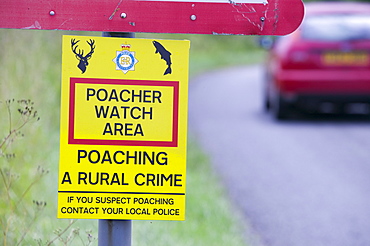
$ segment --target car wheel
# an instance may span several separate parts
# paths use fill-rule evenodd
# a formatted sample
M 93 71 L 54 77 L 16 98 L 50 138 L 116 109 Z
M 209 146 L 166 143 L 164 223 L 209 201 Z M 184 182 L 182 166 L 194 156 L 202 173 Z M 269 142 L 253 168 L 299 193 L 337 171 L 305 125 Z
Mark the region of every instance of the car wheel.
M 266 112 L 270 110 L 271 109 L 271 105 L 270 100 L 267 94 L 267 92 L 264 92 L 263 105 L 264 109 Z
M 272 111 L 275 118 L 279 120 L 286 119 L 288 118 L 290 112 L 289 111 L 289 105 L 282 96 L 278 95 L 277 95 L 274 102 L 272 106 Z
M 271 76 L 266 70 L 264 74 L 263 92 L 263 103 L 263 107 L 264 111 L 268 112 L 271 108 L 270 92 L 271 80 Z

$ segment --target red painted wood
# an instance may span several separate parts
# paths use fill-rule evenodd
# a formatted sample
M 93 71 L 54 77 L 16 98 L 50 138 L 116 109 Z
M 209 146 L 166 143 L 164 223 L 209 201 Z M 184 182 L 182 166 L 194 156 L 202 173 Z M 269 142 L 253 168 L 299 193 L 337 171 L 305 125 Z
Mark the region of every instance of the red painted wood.
M 223 3 L 189 2 L 145 1 L 118 0 L 0 0 L 0 28 L 37 29 L 78 30 L 113 32 L 138 32 L 171 33 L 218 34 L 269 35 L 283 35 L 293 32 L 301 23 L 304 13 L 304 7 L 301 0 L 269 0 L 269 4 L 241 4 Z M 121 13 L 125 13 L 127 18 L 121 18 Z M 192 15 L 196 15 L 196 20 L 191 20 Z M 50 15 L 50 11 L 54 11 L 54 15 Z

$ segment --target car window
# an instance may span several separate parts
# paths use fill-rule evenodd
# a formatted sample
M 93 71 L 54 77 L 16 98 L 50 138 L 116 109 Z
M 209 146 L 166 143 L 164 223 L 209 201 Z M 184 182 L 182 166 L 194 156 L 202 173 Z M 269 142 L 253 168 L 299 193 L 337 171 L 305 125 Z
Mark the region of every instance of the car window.
M 338 41 L 359 40 L 370 39 L 370 16 L 362 15 L 357 15 L 351 14 L 345 15 L 327 15 L 313 16 L 307 17 L 302 25 L 302 37 L 309 40 L 330 41 Z

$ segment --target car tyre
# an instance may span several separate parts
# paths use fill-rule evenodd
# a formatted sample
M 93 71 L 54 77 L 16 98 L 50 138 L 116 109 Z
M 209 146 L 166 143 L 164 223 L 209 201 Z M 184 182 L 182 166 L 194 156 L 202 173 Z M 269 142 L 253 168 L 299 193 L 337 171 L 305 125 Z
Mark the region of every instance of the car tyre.
M 269 98 L 267 94 L 267 93 L 266 91 L 264 95 L 263 106 L 265 111 L 268 112 L 271 108 L 271 104 Z
M 276 96 L 275 100 L 272 106 L 272 111 L 275 118 L 279 120 L 287 119 L 289 116 L 290 111 L 289 109 L 289 105 L 286 101 L 282 96 L 278 95 L 279 96 Z
M 271 75 L 269 75 L 265 70 L 264 77 L 263 96 L 263 108 L 265 112 L 268 112 L 271 108 L 271 104 L 270 93 L 270 87 L 272 82 L 271 81 Z

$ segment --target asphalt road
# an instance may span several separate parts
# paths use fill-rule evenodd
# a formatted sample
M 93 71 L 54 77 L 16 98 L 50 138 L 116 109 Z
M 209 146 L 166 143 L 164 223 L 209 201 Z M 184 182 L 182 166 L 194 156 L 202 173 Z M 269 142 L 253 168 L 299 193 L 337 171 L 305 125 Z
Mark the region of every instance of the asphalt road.
M 262 77 L 260 65 L 250 67 L 240 67 L 215 71 L 192 79 L 189 88 L 189 129 L 197 138 L 206 152 L 211 156 L 211 161 L 227 188 L 231 199 L 242 211 L 245 218 L 259 235 L 264 246 L 345 246 L 370 245 L 370 121 L 351 117 L 328 118 L 322 119 L 307 117 L 299 117 L 290 121 L 278 122 L 262 110 L 261 96 Z

